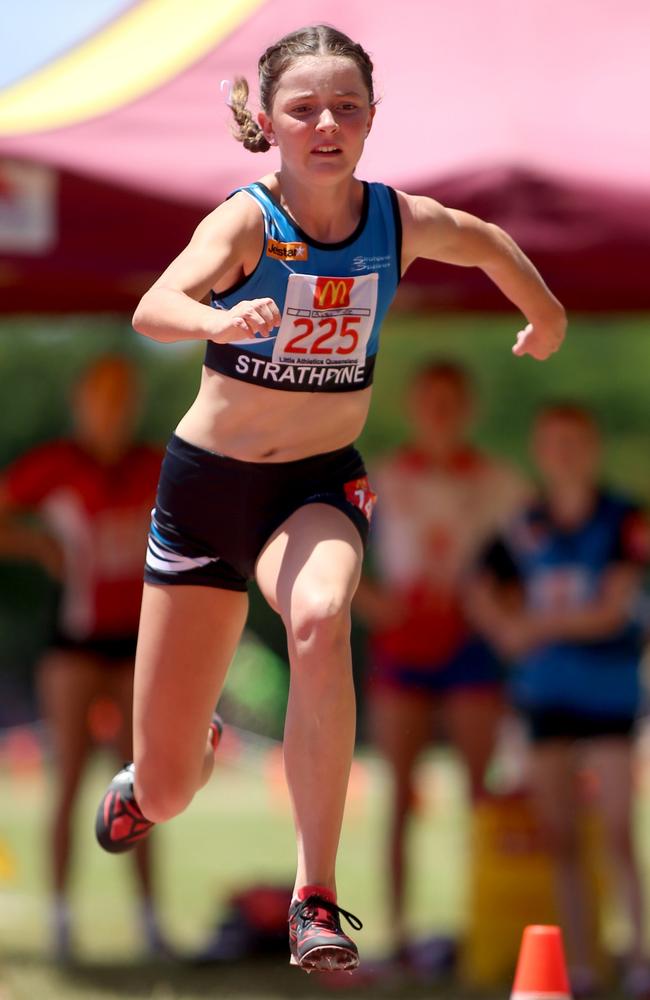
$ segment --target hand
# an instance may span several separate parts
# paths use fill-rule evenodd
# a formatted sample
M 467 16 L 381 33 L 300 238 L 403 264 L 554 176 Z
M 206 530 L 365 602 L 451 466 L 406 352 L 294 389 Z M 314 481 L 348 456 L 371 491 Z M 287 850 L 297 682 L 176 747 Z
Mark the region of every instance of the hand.
M 534 624 L 530 619 L 524 616 L 517 616 L 505 615 L 499 625 L 495 639 L 502 653 L 511 658 L 515 659 L 524 655 L 536 644 L 536 638 Z
M 566 326 L 566 317 L 552 322 L 529 324 L 517 334 L 516 343 L 512 349 L 513 354 L 520 356 L 528 354 L 537 360 L 542 361 L 547 359 L 558 350 L 565 336 Z
M 59 581 L 63 580 L 65 564 L 64 552 L 59 542 L 46 533 L 34 532 L 29 554 L 42 568 L 52 578 Z
M 228 310 L 215 310 L 215 320 L 216 332 L 208 338 L 217 343 L 226 343 L 240 339 L 244 336 L 253 336 L 259 332 L 263 337 L 268 337 L 273 329 L 281 323 L 281 317 L 278 307 L 272 298 L 260 298 L 252 300 L 245 300 Z

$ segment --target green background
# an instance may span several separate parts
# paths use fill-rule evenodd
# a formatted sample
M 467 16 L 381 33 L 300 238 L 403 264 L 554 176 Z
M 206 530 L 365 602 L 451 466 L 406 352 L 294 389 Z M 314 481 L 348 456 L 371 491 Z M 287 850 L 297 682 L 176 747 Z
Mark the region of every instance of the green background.
M 465 363 L 475 377 L 480 401 L 475 430 L 476 443 L 530 471 L 527 444 L 530 421 L 538 405 L 549 398 L 573 398 L 589 404 L 596 411 L 605 432 L 605 475 L 610 482 L 647 502 L 650 497 L 650 472 L 648 456 L 650 344 L 648 315 L 571 316 L 568 338 L 560 352 L 543 364 L 510 354 L 518 327 L 517 315 L 421 315 L 396 312 L 386 324 L 377 367 L 372 412 L 359 444 L 367 462 L 405 438 L 404 385 L 419 362 L 432 356 L 453 357 Z M 91 359 L 108 350 L 127 354 L 141 373 L 142 401 L 139 437 L 163 444 L 198 390 L 202 352 L 201 344 L 160 345 L 134 333 L 125 317 L 78 316 L 58 318 L 7 318 L 0 323 L 0 384 L 3 388 L 0 430 L 0 468 L 36 443 L 69 432 L 68 392 L 76 376 Z M 0 565 L 0 691 L 11 688 L 14 713 L 29 712 L 32 669 L 46 638 L 54 607 L 53 587 L 37 569 L 15 563 Z M 247 659 L 248 669 L 231 680 L 231 708 L 237 720 L 276 737 L 280 732 L 286 681 L 284 674 L 285 643 L 282 625 L 253 589 L 249 626 L 269 651 L 257 646 Z M 363 670 L 364 636 L 355 626 L 353 641 L 357 673 Z M 249 704 L 251 690 L 257 690 L 255 704 Z

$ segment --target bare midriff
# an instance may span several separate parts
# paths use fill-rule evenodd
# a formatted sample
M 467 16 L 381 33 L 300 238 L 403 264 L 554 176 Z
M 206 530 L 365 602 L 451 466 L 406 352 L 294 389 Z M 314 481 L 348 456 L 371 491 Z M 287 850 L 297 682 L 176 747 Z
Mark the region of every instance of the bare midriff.
M 198 396 L 176 428 L 176 435 L 204 449 L 249 462 L 285 462 L 332 451 L 350 444 L 357 438 L 365 423 L 371 398 L 371 388 L 341 393 L 313 393 L 291 392 L 261 387 L 225 376 L 204 367 Z

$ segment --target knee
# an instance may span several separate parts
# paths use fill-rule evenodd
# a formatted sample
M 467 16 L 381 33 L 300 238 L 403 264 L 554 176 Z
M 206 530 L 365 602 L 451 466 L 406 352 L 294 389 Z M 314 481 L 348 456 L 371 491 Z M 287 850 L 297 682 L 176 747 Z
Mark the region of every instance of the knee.
M 155 823 L 165 822 L 184 811 L 191 801 L 196 790 L 186 777 L 158 765 L 154 767 L 145 760 L 136 764 L 135 796 L 139 807 L 146 818 Z
M 323 588 L 300 594 L 294 596 L 288 624 L 294 644 L 299 651 L 304 652 L 315 650 L 320 651 L 348 643 L 350 632 L 350 602 L 331 589 Z

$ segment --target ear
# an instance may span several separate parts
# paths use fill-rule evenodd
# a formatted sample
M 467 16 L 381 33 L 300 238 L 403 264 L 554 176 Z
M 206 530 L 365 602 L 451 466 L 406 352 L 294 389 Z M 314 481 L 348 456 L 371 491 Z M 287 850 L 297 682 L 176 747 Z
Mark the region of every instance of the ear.
M 265 112 L 259 111 L 257 119 L 258 123 L 263 132 L 266 139 L 272 145 L 276 145 L 275 137 L 271 120 Z
M 374 119 L 376 111 L 376 107 L 373 105 L 369 108 L 369 112 L 366 129 L 366 137 L 370 133 Z

